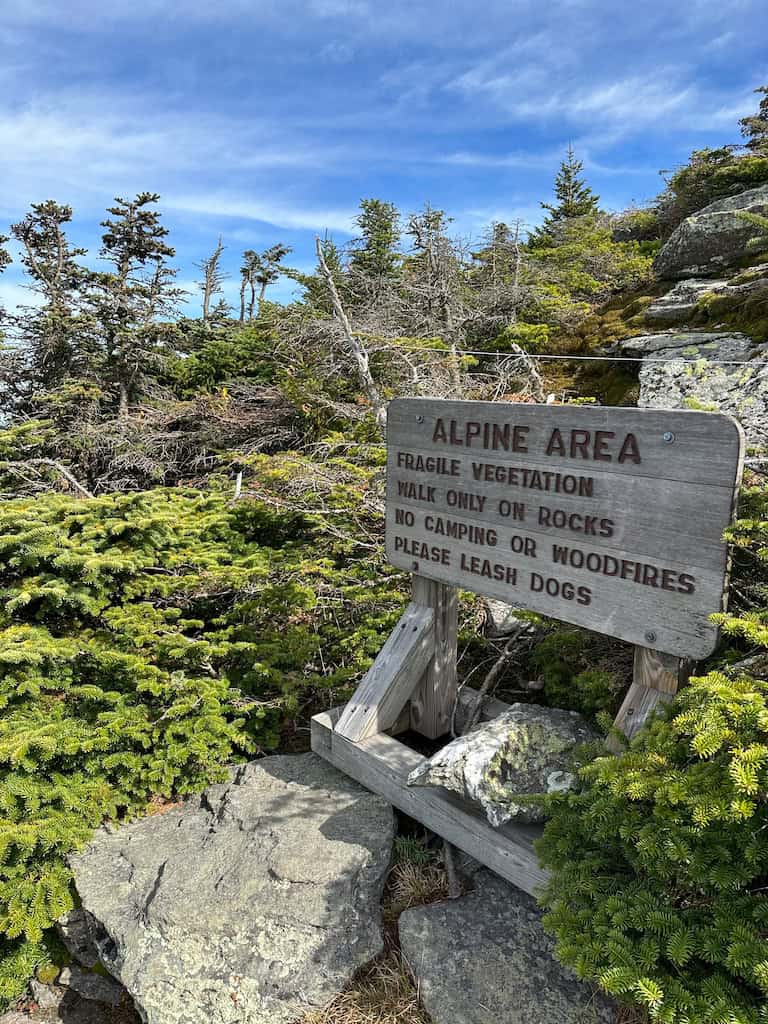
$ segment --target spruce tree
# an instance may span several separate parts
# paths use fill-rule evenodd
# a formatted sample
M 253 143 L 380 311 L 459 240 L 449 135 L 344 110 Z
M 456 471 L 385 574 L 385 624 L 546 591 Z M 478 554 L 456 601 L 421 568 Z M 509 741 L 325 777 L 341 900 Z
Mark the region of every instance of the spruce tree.
M 742 136 L 746 138 L 745 148 L 759 154 L 768 154 L 768 85 L 759 87 L 754 91 L 762 96 L 757 113 L 743 118 L 739 122 Z
M 142 383 L 161 362 L 163 329 L 158 320 L 174 311 L 184 292 L 173 283 L 176 272 L 167 262 L 176 252 L 165 240 L 169 230 L 160 223 L 160 212 L 153 208 L 160 198 L 156 193 L 143 192 L 130 201 L 117 196 L 114 206 L 106 211 L 113 216 L 100 223 L 105 229 L 100 256 L 113 265 L 113 271 L 94 275 L 93 304 L 103 330 L 107 379 L 117 390 L 119 415 L 123 418 L 127 415 L 129 405 L 140 391 Z
M 573 146 L 569 145 L 567 157 L 561 164 L 560 169 L 556 177 L 554 188 L 557 204 L 541 203 L 542 208 L 548 211 L 552 220 L 556 221 L 568 218 L 583 216 L 598 212 L 599 197 L 594 194 L 581 175 L 583 168 L 583 162 L 576 159 Z
M 594 194 L 582 175 L 583 163 L 575 157 L 573 146 L 569 145 L 566 159 L 562 161 L 554 182 L 555 203 L 540 203 L 541 207 L 548 212 L 542 225 L 529 237 L 529 246 L 535 247 L 552 243 L 553 236 L 558 226 L 576 218 L 593 215 L 599 212 L 599 197 Z
M 202 319 L 206 323 L 211 316 L 211 306 L 214 296 L 222 294 L 222 284 L 228 275 L 223 274 L 220 267 L 220 261 L 224 248 L 221 236 L 219 236 L 218 243 L 212 254 L 196 265 L 203 272 L 203 279 L 198 285 L 203 297 L 202 304 Z
M 41 304 L 24 308 L 15 318 L 15 326 L 25 339 L 35 384 L 46 389 L 59 386 L 67 376 L 87 374 L 98 362 L 97 343 L 94 337 L 93 323 L 84 310 L 84 294 L 91 277 L 90 272 L 78 263 L 78 258 L 85 255 L 86 249 L 71 246 L 66 235 L 66 227 L 72 220 L 72 207 L 50 200 L 32 205 L 30 212 L 11 227 L 12 236 L 22 245 L 21 261 L 29 278 L 31 291 L 39 297 Z
M 291 247 L 281 243 L 277 243 L 259 254 L 254 250 L 244 250 L 241 268 L 240 305 L 240 322 L 245 323 L 247 310 L 247 320 L 253 320 L 257 299 L 256 286 L 259 285 L 258 302 L 260 306 L 263 301 L 267 287 L 276 281 L 284 270 L 280 265 L 283 259 L 292 251 Z M 250 294 L 246 301 L 246 292 Z
M 312 313 L 331 314 L 333 310 L 328 287 L 321 273 L 319 261 L 313 273 L 308 274 L 286 267 L 283 271 L 285 276 L 297 282 L 304 290 L 303 300 Z M 327 231 L 320 242 L 324 260 L 332 276 L 337 290 L 343 300 L 349 295 L 341 251 Z
M 0 235 L 0 272 L 1 274 L 12 261 L 10 254 L 5 247 L 5 244 L 10 240 L 8 236 Z
M 353 242 L 350 260 L 350 268 L 377 285 L 396 276 L 401 261 L 397 248 L 400 236 L 400 226 L 399 213 L 395 205 L 375 198 L 361 200 L 360 205 L 361 211 L 356 220 L 357 224 L 361 231 L 361 236 Z
M 256 282 L 260 287 L 258 299 L 259 305 L 263 302 L 267 287 L 278 279 L 281 273 L 280 264 L 285 257 L 292 252 L 292 248 L 282 243 L 277 243 L 258 255 L 254 270 L 254 277 Z

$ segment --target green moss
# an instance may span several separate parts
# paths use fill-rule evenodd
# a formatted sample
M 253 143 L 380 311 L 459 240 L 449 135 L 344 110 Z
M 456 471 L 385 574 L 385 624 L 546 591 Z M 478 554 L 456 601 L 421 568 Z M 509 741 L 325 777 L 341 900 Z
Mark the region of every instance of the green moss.
M 715 403 L 706 403 L 692 397 L 687 397 L 683 403 L 685 408 L 697 411 L 717 411 L 718 407 Z
M 55 964 L 46 964 L 38 968 L 36 975 L 37 979 L 43 984 L 48 985 L 53 984 L 58 976 L 59 972 L 59 967 Z
M 757 342 L 768 342 L 768 284 L 764 287 L 757 288 L 745 295 L 734 294 L 718 295 L 707 293 L 700 297 L 695 310 L 691 317 L 691 324 L 698 326 L 722 325 L 728 329 L 742 333 Z

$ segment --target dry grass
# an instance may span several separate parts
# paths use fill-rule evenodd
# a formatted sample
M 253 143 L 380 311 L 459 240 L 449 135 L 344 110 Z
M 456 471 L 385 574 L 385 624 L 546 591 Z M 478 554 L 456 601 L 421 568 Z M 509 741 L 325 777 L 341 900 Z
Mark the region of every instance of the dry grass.
M 294 1024 L 431 1024 L 431 1019 L 420 1004 L 416 988 L 410 973 L 397 952 L 391 952 L 363 968 L 352 982 L 349 988 L 333 999 L 325 1008 L 304 1015 Z
M 425 863 L 416 863 L 410 860 L 404 859 L 396 862 L 390 871 L 384 901 L 384 916 L 387 921 L 396 920 L 405 910 L 447 898 L 448 892 L 448 879 L 443 865 L 437 861 L 429 861 Z

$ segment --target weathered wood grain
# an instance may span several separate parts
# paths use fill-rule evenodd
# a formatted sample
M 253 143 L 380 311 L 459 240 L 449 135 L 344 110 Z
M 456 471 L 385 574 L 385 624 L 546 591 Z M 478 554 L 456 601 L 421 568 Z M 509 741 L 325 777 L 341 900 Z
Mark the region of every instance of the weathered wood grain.
M 613 724 L 630 740 L 637 734 L 653 711 L 662 704 L 670 703 L 680 687 L 687 681 L 693 666 L 692 661 L 636 645 L 634 655 L 633 680 Z M 608 741 L 608 748 L 618 753 L 622 744 L 611 736 Z
M 743 453 L 743 434 L 734 420 L 718 414 L 674 411 L 564 407 L 406 399 L 391 403 L 388 424 L 387 549 L 391 563 L 442 583 L 455 585 L 661 651 L 700 659 L 712 652 L 718 638 L 709 616 L 723 607 L 728 560 L 721 534 L 732 518 Z M 487 450 L 461 432 L 467 424 L 509 424 L 528 430 L 523 436 L 526 451 Z M 555 474 L 585 481 L 580 495 L 520 486 L 521 472 L 535 470 Z M 593 439 L 593 446 L 566 454 L 545 456 L 546 442 L 556 428 L 566 439 L 574 429 Z M 463 446 L 432 439 L 437 419 L 457 422 L 456 439 L 465 438 Z M 417 470 L 397 462 L 401 454 L 440 456 L 448 462 Z M 615 460 L 620 440 L 632 433 L 640 462 Z M 491 480 L 474 478 L 473 465 L 490 466 Z M 495 472 L 518 471 L 517 483 L 495 480 Z M 555 559 L 555 546 L 569 550 L 565 566 Z
M 337 726 L 339 732 L 353 742 L 390 728 L 397 719 L 417 684 L 435 657 L 435 613 L 432 606 L 422 603 L 411 602 L 387 639 L 381 651 L 346 707 Z M 430 583 L 431 588 L 440 586 Z
M 652 649 L 638 646 L 634 650 L 633 681 L 638 684 L 646 686 L 666 694 L 674 695 L 690 675 L 692 665 L 690 661 Z
M 597 469 L 616 475 L 642 476 L 694 483 L 702 482 L 701 467 L 709 467 L 712 486 L 728 486 L 733 477 L 736 459 L 743 447 L 743 432 L 735 420 L 725 414 L 684 410 L 665 410 L 622 407 L 547 406 L 506 402 L 473 402 L 420 398 L 408 398 L 391 401 L 388 408 L 387 443 L 401 447 L 425 445 L 436 452 L 439 448 L 430 442 L 436 418 L 482 421 L 500 424 L 511 423 L 529 427 L 527 454 L 486 450 L 475 443 L 470 448 L 440 444 L 439 453 L 450 456 L 466 454 L 491 456 L 521 465 L 542 465 L 551 470 L 580 473 Z M 636 433 L 640 442 L 642 464 L 594 461 L 581 458 L 544 456 L 544 442 L 553 428 L 568 431 L 572 428 Z M 669 433 L 676 435 L 671 442 L 663 439 Z
M 457 690 L 457 671 L 456 667 L 458 602 L 455 589 L 415 574 L 413 578 L 413 603 L 432 611 L 434 622 L 434 654 L 417 685 L 411 693 L 411 729 L 431 739 L 445 735 L 449 731 Z
M 316 715 L 312 720 L 312 749 L 366 787 L 382 796 L 395 806 L 526 892 L 533 894 L 546 882 L 546 874 L 540 867 L 532 844 L 542 831 L 536 826 L 505 826 L 500 829 L 492 828 L 482 814 L 471 805 L 445 790 L 426 787 L 409 788 L 406 783 L 408 775 L 423 760 L 422 756 L 390 736 L 379 734 L 357 743 L 350 742 L 333 729 L 341 710 Z

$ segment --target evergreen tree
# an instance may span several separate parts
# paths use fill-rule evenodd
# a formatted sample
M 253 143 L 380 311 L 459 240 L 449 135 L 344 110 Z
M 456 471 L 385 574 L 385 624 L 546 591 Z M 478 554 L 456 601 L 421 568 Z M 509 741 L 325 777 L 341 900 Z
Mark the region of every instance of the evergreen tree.
M 762 96 L 757 113 L 741 119 L 739 123 L 742 136 L 747 139 L 745 147 L 754 152 L 761 154 L 768 154 L 768 85 L 759 87 L 754 91 Z
M 542 208 L 549 212 L 551 219 L 555 221 L 597 213 L 599 199 L 581 176 L 583 165 L 582 161 L 576 159 L 572 145 L 569 145 L 567 157 L 561 164 L 560 169 L 556 177 L 554 188 L 557 204 L 541 203 Z
M 253 320 L 257 300 L 256 287 L 259 284 L 258 303 L 262 303 L 267 287 L 276 281 L 284 270 L 280 265 L 283 259 L 292 251 L 291 247 L 278 243 L 259 253 L 254 250 L 246 250 L 243 254 L 243 262 L 241 266 L 240 307 L 240 323 L 245 322 L 247 310 L 248 320 Z M 246 291 L 250 296 L 246 302 Z
M 158 194 L 143 192 L 130 201 L 117 196 L 114 206 L 106 211 L 113 216 L 100 223 L 105 229 L 100 256 L 113 265 L 114 271 L 95 275 L 94 306 L 103 328 L 107 379 L 117 388 L 119 415 L 124 418 L 144 379 L 161 360 L 163 334 L 167 333 L 158 322 L 158 317 L 170 315 L 185 292 L 173 284 L 176 272 L 166 261 L 175 255 L 175 250 L 164 241 L 169 231 L 160 222 L 160 212 L 152 208 L 160 199 Z
M 333 309 L 327 285 L 322 276 L 319 261 L 311 275 L 289 268 L 284 268 L 283 272 L 286 276 L 295 281 L 304 289 L 303 299 L 310 311 L 323 314 L 331 314 Z M 348 291 L 341 251 L 327 232 L 320 242 L 323 257 L 330 272 L 339 295 L 346 299 Z
M 533 247 L 542 244 L 551 243 L 554 229 L 562 223 L 580 217 L 597 214 L 599 210 L 599 197 L 594 194 L 582 175 L 583 163 L 576 158 L 572 145 L 569 145 L 566 159 L 562 161 L 554 182 L 555 203 L 540 203 L 541 207 L 548 212 L 543 225 L 529 237 L 529 245 Z
M 518 276 L 522 256 L 519 242 L 520 226 L 519 221 L 515 226 L 514 231 L 504 222 L 493 222 L 486 231 L 482 248 L 472 253 L 472 259 L 477 266 L 473 271 L 473 282 L 475 286 L 497 288 L 510 283 Z
M 5 244 L 10 240 L 8 236 L 0 235 L 0 272 L 1 274 L 12 261 L 10 254 L 5 247 Z
M 240 270 L 240 286 L 239 295 L 240 299 L 239 322 L 244 324 L 246 316 L 246 309 L 247 303 L 246 296 L 246 292 L 250 287 L 250 308 L 252 311 L 255 301 L 255 289 L 254 276 L 257 257 L 255 250 L 248 249 L 243 252 L 243 260 Z
M 28 351 L 31 371 L 37 384 L 47 388 L 58 386 L 68 375 L 80 375 L 93 369 L 97 359 L 97 344 L 93 335 L 93 325 L 83 310 L 83 295 L 90 279 L 90 273 L 76 261 L 86 253 L 85 249 L 71 246 L 66 236 L 65 226 L 72 220 L 72 207 L 50 200 L 35 204 L 22 220 L 11 226 L 12 235 L 22 246 L 21 261 L 31 282 L 30 289 L 41 298 L 41 305 L 24 309 L 16 318 L 16 325 L 23 335 Z
M 280 264 L 285 257 L 292 252 L 292 248 L 281 243 L 277 243 L 267 249 L 257 257 L 254 269 L 254 277 L 260 288 L 258 299 L 259 305 L 263 302 L 267 287 L 278 279 L 281 273 Z
M 426 204 L 422 212 L 409 216 L 407 234 L 413 239 L 413 248 L 408 260 L 408 278 L 413 298 L 421 304 L 433 329 L 437 329 L 449 337 L 453 334 L 456 325 L 455 308 L 459 295 L 461 282 L 461 263 L 452 241 L 447 234 L 447 227 L 451 220 L 445 212 Z
M 353 242 L 350 259 L 350 269 L 372 282 L 377 290 L 385 280 L 390 280 L 396 276 L 400 262 L 400 257 L 397 247 L 400 236 L 400 225 L 399 212 L 393 204 L 373 198 L 360 200 L 361 211 L 356 220 L 362 235 Z

